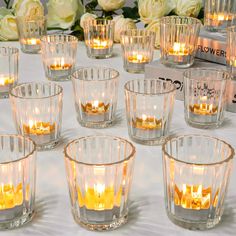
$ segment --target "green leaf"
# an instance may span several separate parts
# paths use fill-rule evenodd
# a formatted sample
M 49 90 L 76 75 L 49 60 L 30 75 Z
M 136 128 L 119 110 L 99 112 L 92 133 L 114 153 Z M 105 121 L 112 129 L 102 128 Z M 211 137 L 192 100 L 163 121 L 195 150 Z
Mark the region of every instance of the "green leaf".
M 122 8 L 123 14 L 125 18 L 130 18 L 136 20 L 139 18 L 138 8 L 136 5 L 135 7 L 131 8 L 133 7 L 124 7 Z
M 86 4 L 85 6 L 86 12 L 89 12 L 90 13 L 94 11 L 98 5 L 98 1 L 96 0 L 92 0 L 92 1 Z

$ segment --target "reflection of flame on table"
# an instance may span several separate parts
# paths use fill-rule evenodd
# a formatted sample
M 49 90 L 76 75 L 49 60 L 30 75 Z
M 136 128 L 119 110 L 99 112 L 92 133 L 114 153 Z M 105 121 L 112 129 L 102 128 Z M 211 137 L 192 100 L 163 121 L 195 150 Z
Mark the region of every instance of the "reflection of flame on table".
M 219 188 L 216 192 L 214 198 L 213 197 L 213 193 L 211 187 L 205 188 L 204 189 L 202 185 L 191 185 L 183 184 L 182 186 L 182 190 L 180 190 L 175 184 L 174 188 L 174 201 L 175 205 L 180 206 L 187 209 L 199 210 L 204 209 L 209 209 L 211 206 L 216 207 L 218 203 Z
M 30 134 L 37 135 L 44 135 L 52 133 L 55 129 L 55 123 L 52 124 L 48 122 L 34 122 L 31 120 L 30 120 L 28 125 L 24 124 L 23 125 L 23 129 L 24 133 L 28 134 L 29 136 Z
M 132 123 L 133 127 L 138 128 L 136 129 L 149 130 L 161 129 L 162 125 L 162 121 L 160 118 L 159 120 L 154 117 L 143 115 L 142 114 L 142 118 L 136 117 L 136 120 L 132 120 Z

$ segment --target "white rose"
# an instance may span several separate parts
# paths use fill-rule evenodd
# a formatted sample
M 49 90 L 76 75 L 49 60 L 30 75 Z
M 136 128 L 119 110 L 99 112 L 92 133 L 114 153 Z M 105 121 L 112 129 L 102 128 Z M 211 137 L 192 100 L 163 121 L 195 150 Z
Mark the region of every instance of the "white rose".
M 160 47 L 160 19 L 157 19 L 153 21 L 146 27 L 146 30 L 152 31 L 156 33 L 155 43 L 155 47 L 158 48 Z
M 80 25 L 83 29 L 84 27 L 84 25 L 86 21 L 92 20 L 98 17 L 94 14 L 88 13 L 86 13 L 82 15 L 80 19 Z
M 135 23 L 132 19 L 128 18 L 124 18 L 124 16 L 122 15 L 118 16 L 117 16 L 113 18 L 113 20 L 115 24 L 115 28 L 114 41 L 118 43 L 119 41 L 120 43 L 120 37 L 121 31 L 128 29 L 135 29 L 137 28 Z
M 17 40 L 18 38 L 17 26 L 16 21 L 16 17 L 12 15 L 5 15 L 0 21 L 0 39 L 5 40 Z
M 44 15 L 44 9 L 42 3 L 39 1 L 41 0 L 14 0 L 13 4 L 13 8 L 16 16 L 24 16 L 32 18 L 36 16 L 39 16 Z
M 125 3 L 125 0 L 98 0 L 98 3 L 104 11 L 114 11 L 123 7 Z
M 197 17 L 203 5 L 202 2 L 202 0 L 177 0 L 176 6 L 175 10 L 174 10 L 177 15 L 182 16 L 186 16 Z
M 152 22 L 154 20 L 162 17 L 169 14 L 175 7 L 175 0 L 139 0 L 138 2 L 138 6 L 140 18 L 141 20 L 144 24 L 148 24 Z

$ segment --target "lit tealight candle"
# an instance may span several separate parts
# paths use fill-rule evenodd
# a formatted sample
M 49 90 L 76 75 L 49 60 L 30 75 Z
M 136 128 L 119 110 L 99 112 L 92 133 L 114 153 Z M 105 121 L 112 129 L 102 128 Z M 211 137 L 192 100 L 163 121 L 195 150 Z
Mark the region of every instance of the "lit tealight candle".
M 162 121 L 157 119 L 156 118 L 151 116 L 147 116 L 143 114 L 141 119 L 137 117 L 135 121 L 133 121 L 133 126 L 138 129 L 147 130 L 152 130 L 161 129 L 162 125 Z
M 128 61 L 132 63 L 145 63 L 149 62 L 149 58 L 147 56 L 140 54 L 136 53 L 138 54 L 133 53 L 135 54 L 128 56 Z
M 55 60 L 54 64 L 51 64 L 50 67 L 51 70 L 56 70 L 54 71 L 63 70 L 68 70 L 72 68 L 72 64 L 66 63 L 65 62 L 64 58 L 59 59 L 61 60 Z
M 0 86 L 4 86 L 11 85 L 14 83 L 14 78 L 13 78 L 9 76 L 3 76 L 5 75 L 1 76 L 0 74 Z
M 47 135 L 55 131 L 55 123 L 53 124 L 48 123 L 50 122 L 35 122 L 31 120 L 30 119 L 28 124 L 23 124 L 23 128 L 24 132 L 25 133 L 29 135 Z
M 39 45 L 41 43 L 40 39 L 36 38 L 29 38 L 24 40 L 24 44 L 31 45 Z
M 110 40 L 102 39 L 96 38 L 98 39 L 94 39 L 89 42 L 91 43 L 89 43 L 91 48 L 96 49 L 106 49 L 110 47 L 111 43 L 111 42 L 108 41 Z
M 186 48 L 186 47 L 185 43 L 177 43 L 175 42 L 173 46 L 173 48 L 172 46 L 169 50 L 169 55 L 181 56 L 185 56 L 190 54 L 190 50 Z
M 93 115 L 98 115 L 106 113 L 108 110 L 110 105 L 108 104 L 103 103 L 105 102 L 99 102 L 98 100 L 94 100 L 96 101 L 86 103 L 85 105 L 81 104 L 82 108 L 83 111 L 88 114 Z
M 213 26 L 219 26 L 223 21 L 227 21 L 232 20 L 232 15 L 230 14 L 225 13 L 221 12 L 223 13 L 217 13 L 211 14 L 210 12 L 207 16 L 207 18 L 211 20 L 213 22 L 211 22 Z

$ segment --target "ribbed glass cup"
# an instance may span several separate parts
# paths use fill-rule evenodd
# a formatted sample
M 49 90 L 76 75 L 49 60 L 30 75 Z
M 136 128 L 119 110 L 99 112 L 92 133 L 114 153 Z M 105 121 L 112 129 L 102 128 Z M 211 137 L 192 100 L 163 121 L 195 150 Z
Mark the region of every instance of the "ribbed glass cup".
M 41 50 L 41 42 L 40 38 L 47 33 L 47 28 L 46 17 L 44 16 L 36 16 L 32 18 L 25 16 L 18 17 L 16 18 L 17 20 L 17 24 L 19 36 L 19 39 L 21 47 L 22 52 L 27 53 L 36 54 L 34 53 L 39 53 Z
M 236 26 L 232 26 L 227 28 L 227 52 L 226 54 L 227 58 L 226 63 L 227 61 L 227 67 L 228 71 L 231 75 L 231 78 L 235 80 L 236 80 Z
M 68 183 L 69 187 L 72 213 L 75 221 L 84 227 L 90 230 L 102 231 L 115 229 L 127 222 L 128 210 L 128 202 L 132 179 L 135 155 L 135 148 L 131 143 L 124 139 L 110 136 L 89 136 L 77 139 L 69 143 L 65 148 L 65 163 Z
M 124 66 L 124 69 L 129 72 L 134 73 L 144 73 L 144 69 L 145 65 L 149 63 L 153 60 L 153 56 L 155 43 L 155 33 L 144 29 L 135 29 L 131 30 L 126 30 L 121 32 L 121 43 Z
M 45 72 L 45 76 L 50 80 L 61 81 L 69 80 L 70 76 L 74 69 L 76 62 L 78 40 L 75 36 L 55 34 L 56 35 L 48 35 L 41 38 L 42 58 Z
M 0 154 L 1 158 L 0 165 L 0 182 L 1 186 L 0 197 L 0 230 L 10 229 L 18 227 L 30 221 L 34 215 L 35 201 L 35 196 L 36 168 L 36 146 L 34 142 L 30 139 L 22 136 L 12 135 L 0 135 Z
M 13 86 L 17 84 L 18 80 L 18 71 L 19 55 L 19 51 L 17 48 L 9 47 L 0 47 L 0 98 L 8 98 L 9 96 L 9 91 Z
M 184 95 L 185 117 L 186 122 L 191 126 L 198 128 L 215 128 L 221 125 L 224 119 L 224 114 L 226 103 L 226 93 L 227 83 L 230 78 L 230 74 L 224 71 L 210 68 L 193 68 L 184 72 Z
M 223 141 L 213 137 L 192 134 L 194 135 L 179 136 L 168 139 L 162 146 L 163 158 L 163 175 L 165 194 L 165 204 L 167 213 L 170 220 L 176 224 L 185 228 L 195 230 L 202 230 L 214 227 L 216 225 L 220 222 L 224 208 L 224 201 L 226 196 L 229 179 L 232 168 L 234 154 L 234 150 L 230 145 Z
M 130 81 L 125 84 L 126 115 L 129 135 L 133 141 L 141 144 L 150 145 L 157 145 L 162 144 L 168 134 L 171 122 L 174 105 L 175 95 L 175 85 L 170 82 L 164 81 L 157 79 L 139 79 Z
M 234 0 L 205 0 L 204 15 L 204 26 L 207 30 L 215 32 L 225 32 L 227 28 L 228 27 L 236 24 L 236 1 Z
M 96 128 L 104 128 L 113 124 L 115 120 L 115 116 L 117 104 L 118 91 L 119 77 L 119 72 L 111 68 L 101 67 L 84 67 L 86 68 L 81 68 L 75 71 L 72 76 L 73 89 L 74 93 L 75 107 L 77 114 L 77 119 L 80 124 L 85 127 Z
M 108 58 L 112 56 L 113 47 L 114 33 L 114 23 L 112 20 L 104 19 L 95 19 L 93 20 L 89 20 L 85 22 L 84 27 L 84 32 L 85 44 L 87 49 L 87 53 L 88 57 L 99 59 Z
M 180 16 L 169 16 L 161 18 L 160 23 L 160 42 L 161 62 L 165 65 L 170 67 L 181 68 L 186 68 L 191 66 L 194 62 L 194 58 L 196 53 L 198 37 L 201 25 L 201 21 L 195 18 Z
M 63 91 L 62 87 L 56 84 L 50 83 L 40 83 L 32 82 L 18 85 L 10 90 L 10 97 L 13 114 L 14 119 L 16 128 L 19 134 L 30 137 L 37 145 L 38 150 L 44 150 L 53 148 L 59 141 L 60 137 L 61 130 L 62 114 L 62 103 Z

